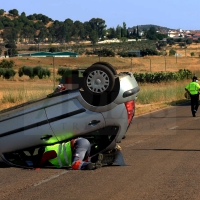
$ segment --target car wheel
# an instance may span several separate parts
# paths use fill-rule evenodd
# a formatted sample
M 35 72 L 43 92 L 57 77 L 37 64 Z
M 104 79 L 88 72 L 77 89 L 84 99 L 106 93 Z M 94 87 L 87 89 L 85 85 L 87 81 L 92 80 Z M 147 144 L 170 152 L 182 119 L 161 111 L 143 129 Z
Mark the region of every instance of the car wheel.
M 94 63 L 91 67 L 99 64 L 102 65 L 103 65 L 107 67 L 112 71 L 115 76 L 117 73 L 116 69 L 110 64 L 106 62 L 98 62 Z
M 99 65 L 94 65 L 96 66 L 92 66 L 86 69 L 84 73 L 84 80 L 83 87 L 84 91 L 86 91 L 93 94 L 103 94 L 103 93 L 112 91 L 113 87 L 114 87 L 115 81 L 114 75 L 111 70 L 106 67 L 107 66 Z

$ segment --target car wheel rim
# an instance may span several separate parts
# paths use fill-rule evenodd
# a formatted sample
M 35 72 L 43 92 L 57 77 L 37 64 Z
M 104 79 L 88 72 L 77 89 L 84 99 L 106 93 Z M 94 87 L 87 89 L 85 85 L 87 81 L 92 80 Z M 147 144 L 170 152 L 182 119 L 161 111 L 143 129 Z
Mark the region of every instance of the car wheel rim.
M 108 75 L 104 72 L 100 70 L 96 70 L 89 73 L 89 74 L 86 81 L 87 85 L 87 86 L 91 91 L 96 93 L 100 93 L 105 92 L 109 85 L 109 79 Z

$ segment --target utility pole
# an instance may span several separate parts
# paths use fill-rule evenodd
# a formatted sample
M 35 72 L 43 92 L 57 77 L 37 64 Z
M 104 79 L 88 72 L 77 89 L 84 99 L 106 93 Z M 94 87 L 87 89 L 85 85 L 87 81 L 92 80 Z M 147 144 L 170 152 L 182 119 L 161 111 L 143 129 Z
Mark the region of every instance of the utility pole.
M 54 55 L 53 57 L 53 90 L 55 90 L 55 70 L 54 59 Z

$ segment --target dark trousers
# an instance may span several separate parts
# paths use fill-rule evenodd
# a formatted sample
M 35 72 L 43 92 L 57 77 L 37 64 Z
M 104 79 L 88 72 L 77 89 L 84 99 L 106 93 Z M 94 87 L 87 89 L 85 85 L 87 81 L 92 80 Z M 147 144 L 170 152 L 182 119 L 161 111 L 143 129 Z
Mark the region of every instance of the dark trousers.
M 194 112 L 195 109 L 197 112 L 199 105 L 199 101 L 198 103 L 199 99 L 199 94 L 195 94 L 197 95 L 190 95 L 191 99 L 191 110 L 193 114 Z

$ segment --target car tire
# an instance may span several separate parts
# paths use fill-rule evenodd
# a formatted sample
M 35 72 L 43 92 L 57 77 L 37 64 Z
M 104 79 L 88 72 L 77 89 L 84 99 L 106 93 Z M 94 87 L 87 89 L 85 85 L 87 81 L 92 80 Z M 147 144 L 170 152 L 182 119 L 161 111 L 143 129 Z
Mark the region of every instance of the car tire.
M 95 95 L 99 95 L 112 91 L 113 88 L 115 84 L 115 78 L 113 73 L 110 69 L 105 66 L 98 64 L 99 65 L 95 64 L 97 65 L 92 65 L 92 66 L 86 69 L 83 75 L 84 77 L 83 84 L 83 88 L 85 92 L 87 92 L 91 93 Z
M 98 64 L 106 66 L 107 67 L 112 71 L 115 76 L 117 73 L 116 69 L 109 63 L 105 62 L 97 62 L 95 63 L 90 67 L 98 65 L 100 65 Z

